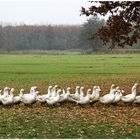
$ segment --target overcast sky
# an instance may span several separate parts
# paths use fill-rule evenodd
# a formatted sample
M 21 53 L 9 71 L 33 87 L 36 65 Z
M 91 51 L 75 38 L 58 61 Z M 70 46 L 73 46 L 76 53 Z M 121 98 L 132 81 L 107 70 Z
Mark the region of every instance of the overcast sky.
M 86 0 L 0 0 L 0 23 L 6 23 L 19 24 L 23 23 L 28 24 L 81 24 L 86 21 L 87 17 L 83 16 L 79 16 L 80 14 L 80 12 L 81 6 L 85 6 L 87 7 L 91 4 Z

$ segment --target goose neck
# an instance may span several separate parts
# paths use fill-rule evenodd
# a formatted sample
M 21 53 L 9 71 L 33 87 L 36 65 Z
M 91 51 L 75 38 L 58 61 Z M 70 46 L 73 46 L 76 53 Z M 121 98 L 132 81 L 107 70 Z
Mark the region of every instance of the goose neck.
M 76 88 L 76 92 L 74 93 L 78 94 L 79 92 L 78 88 Z
M 83 89 L 81 87 L 80 92 L 80 94 L 83 94 Z
M 67 92 L 68 96 L 70 93 L 69 89 Z
M 132 94 L 136 95 L 136 89 L 133 89 L 132 92 Z
M 13 96 L 13 92 L 11 90 L 10 95 L 12 98 Z

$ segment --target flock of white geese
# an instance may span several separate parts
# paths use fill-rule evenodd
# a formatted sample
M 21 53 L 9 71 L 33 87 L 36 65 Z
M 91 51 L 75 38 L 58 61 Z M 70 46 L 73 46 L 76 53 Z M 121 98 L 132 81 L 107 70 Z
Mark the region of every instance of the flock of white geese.
M 58 88 L 58 85 L 53 86 L 49 86 L 47 91 L 46 94 L 40 95 L 38 95 L 39 93 L 36 86 L 31 87 L 29 93 L 25 93 L 25 90 L 23 89 L 22 88 L 17 96 L 14 96 L 14 88 L 5 87 L 3 91 L 1 89 L 0 92 L 0 102 L 1 104 L 6 106 L 7 105 L 18 104 L 22 103 L 25 105 L 31 105 L 36 102 L 41 102 L 39 103 L 44 104 L 42 103 L 50 105 L 60 104 L 65 101 L 74 102 L 77 104 L 86 105 L 84 104 L 94 103 L 98 101 L 103 104 L 115 104 L 121 101 L 127 103 L 140 103 L 140 96 L 137 96 L 137 93 L 138 83 L 135 83 L 132 87 L 130 94 L 123 96 L 124 90 L 121 90 L 117 85 L 116 87 L 113 83 L 111 86 L 109 93 L 103 96 L 100 96 L 101 88 L 98 86 L 94 86 L 92 90 L 90 89 L 89 88 L 85 94 L 84 89 L 84 87 L 76 86 L 75 93 L 71 93 L 71 89 L 69 86 L 66 90 Z

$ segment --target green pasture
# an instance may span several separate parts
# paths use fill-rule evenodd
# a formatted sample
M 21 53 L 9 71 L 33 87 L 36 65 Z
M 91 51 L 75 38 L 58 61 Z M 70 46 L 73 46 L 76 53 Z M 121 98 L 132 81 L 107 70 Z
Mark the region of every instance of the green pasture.
M 19 93 L 19 88 L 24 88 L 28 93 L 30 86 L 37 85 L 42 95 L 47 89 L 48 85 L 52 85 L 56 84 L 60 85 L 60 88 L 65 88 L 69 86 L 74 90 L 76 85 L 84 86 L 86 90 L 94 85 L 100 85 L 102 90 L 102 94 L 107 94 L 111 84 L 114 83 L 124 89 L 126 93 L 130 92 L 133 83 L 137 81 L 140 85 L 140 55 L 133 55 L 128 54 L 122 55 L 76 55 L 78 54 L 56 55 L 8 55 L 4 54 L 0 56 L 0 89 L 2 89 L 6 86 L 13 87 L 17 90 L 15 94 Z M 104 106 L 101 104 L 97 103 L 93 105 L 88 105 L 84 107 L 69 103 L 65 103 L 62 105 L 54 107 L 41 106 L 38 102 L 31 107 L 25 107 L 22 103 L 20 106 L 4 107 L 0 104 L 0 138 L 140 138 L 140 131 L 139 127 L 140 123 L 140 115 L 139 106 L 116 105 Z
M 1 82 L 0 86 L 6 86 L 6 84 L 14 86 L 18 85 L 19 86 L 23 85 L 42 84 L 47 86 L 49 84 L 57 83 L 62 85 L 81 84 L 92 84 L 91 82 L 95 83 L 97 79 L 102 79 L 120 77 L 134 77 L 140 75 L 140 55 L 0 55 L 0 82 Z

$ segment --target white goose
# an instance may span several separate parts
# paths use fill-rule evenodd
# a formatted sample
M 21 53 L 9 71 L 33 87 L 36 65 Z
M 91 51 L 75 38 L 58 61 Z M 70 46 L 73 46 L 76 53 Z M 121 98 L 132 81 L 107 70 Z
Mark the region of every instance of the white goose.
M 9 87 L 5 87 L 4 90 L 3 95 L 1 95 L 1 99 L 9 96 L 10 92 L 9 94 L 10 90 L 10 88 Z
M 23 94 L 21 97 L 21 101 L 26 105 L 31 105 L 36 102 L 36 98 L 38 93 L 40 92 L 35 90 L 38 88 L 35 86 L 33 87 L 31 87 L 30 91 L 31 92 L 27 94 Z
M 99 86 L 94 86 L 93 89 L 92 95 L 90 95 L 90 102 L 92 103 L 98 101 L 100 97 L 100 93 L 101 89 Z
M 122 94 L 120 89 L 118 88 L 120 87 L 116 87 L 116 91 L 114 97 L 115 95 L 115 97 L 112 103 L 117 103 L 121 100 Z
M 113 84 L 110 89 L 110 90 L 109 94 L 107 94 L 99 98 L 100 102 L 104 104 L 107 104 L 112 103 L 115 97 L 115 95 L 114 95 L 116 91 L 117 90 L 113 87 L 116 85 Z
M 32 93 L 36 92 L 37 88 L 37 86 L 32 86 L 30 89 L 30 93 Z
M 36 97 L 39 92 L 40 91 L 35 91 L 35 92 L 31 94 L 28 96 L 24 96 L 25 94 L 21 97 L 22 100 L 21 101 L 26 105 L 31 105 L 36 102 Z
M 21 89 L 19 95 L 13 97 L 14 103 L 14 104 L 18 104 L 21 103 L 21 98 L 24 93 L 24 89 Z
M 51 97 L 55 97 L 57 95 L 57 91 L 56 91 L 58 87 L 58 85 L 55 85 L 53 88 L 51 93 Z
M 90 101 L 90 95 L 91 89 L 88 89 L 87 92 L 86 96 L 81 96 L 79 100 L 72 99 L 74 100 L 72 101 L 74 101 L 78 104 L 85 105 L 83 104 L 88 104 Z
M 1 100 L 2 98 L 2 90 L 0 90 L 0 104 L 2 104 Z
M 50 97 L 52 92 L 51 89 L 52 91 L 52 86 L 50 86 L 49 85 L 47 94 L 42 95 L 38 95 L 36 100 L 40 102 L 41 104 L 41 105 L 46 102 L 46 99 Z
M 76 94 L 69 94 L 68 100 L 70 101 L 74 101 L 71 99 L 76 99 L 76 100 L 80 99 L 80 95 L 79 91 L 80 87 L 78 86 L 76 86 L 75 93 Z
M 14 88 L 12 88 L 10 89 L 12 90 L 8 89 L 8 92 L 10 92 L 10 95 L 7 97 L 1 99 L 3 100 L 1 100 L 3 105 L 9 105 L 13 104 L 13 96 Z
M 85 96 L 85 94 L 83 90 L 84 90 L 84 89 L 83 85 L 80 89 L 80 98 Z
M 112 95 L 112 91 L 115 89 L 115 85 L 113 84 L 112 83 L 110 90 L 111 91 L 107 94 L 103 96 L 104 99 L 109 97 L 110 95 L 111 93 Z M 101 96 L 100 98 L 102 98 Z
M 124 103 L 125 102 L 129 103 L 134 101 L 136 97 L 137 92 L 136 92 L 138 85 L 139 84 L 135 83 L 132 88 L 131 90 L 131 94 L 125 95 L 127 96 L 122 96 L 121 99 Z
M 64 89 L 63 90 L 63 94 L 60 95 L 60 97 L 59 102 L 63 102 L 67 100 L 70 94 L 70 89 L 72 88 L 68 87 L 66 93 Z
M 96 90 L 97 86 L 94 86 L 93 89 L 92 94 L 90 96 L 90 100 L 92 100 L 96 95 Z
M 51 97 L 46 99 L 47 104 L 52 105 L 53 105 L 59 102 L 60 97 L 61 89 L 58 89 L 56 93 L 56 96 Z
M 36 92 L 37 87 L 36 86 L 32 86 L 30 89 L 30 92 L 25 94 L 24 95 L 22 91 L 21 94 L 22 98 L 27 97 L 31 95 L 35 92 Z

